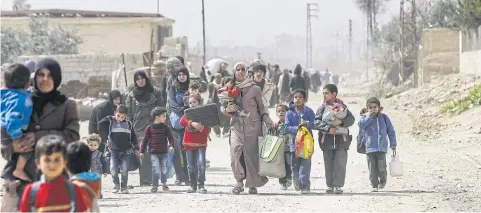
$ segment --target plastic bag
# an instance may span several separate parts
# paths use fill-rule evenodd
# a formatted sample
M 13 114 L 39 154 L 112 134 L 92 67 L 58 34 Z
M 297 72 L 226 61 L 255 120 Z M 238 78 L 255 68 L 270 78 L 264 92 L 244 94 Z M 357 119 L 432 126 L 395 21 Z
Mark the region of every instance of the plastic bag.
M 267 134 L 263 138 L 260 148 L 259 173 L 259 175 L 269 177 L 277 178 L 281 178 L 286 176 L 285 164 L 284 151 L 284 144 L 285 142 L 283 138 L 275 135 Z
M 310 159 L 314 151 L 314 140 L 311 133 L 308 130 L 305 126 L 301 126 L 298 130 L 296 135 L 295 142 L 296 148 L 295 150 L 296 158 L 299 158 Z
M 399 155 L 397 155 L 396 151 L 393 151 L 393 155 L 391 156 L 391 160 L 389 164 L 389 168 L 390 176 L 394 177 L 398 177 L 403 176 L 403 165 L 400 159 Z

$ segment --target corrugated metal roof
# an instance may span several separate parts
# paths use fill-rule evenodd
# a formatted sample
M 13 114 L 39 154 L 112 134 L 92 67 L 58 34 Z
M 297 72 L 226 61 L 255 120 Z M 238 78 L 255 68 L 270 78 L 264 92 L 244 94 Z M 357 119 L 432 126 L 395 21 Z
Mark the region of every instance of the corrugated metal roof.
M 101 11 L 79 10 L 57 9 L 43 9 L 41 10 L 31 10 L 9 11 L 1 11 L 1 17 L 25 17 L 34 14 L 40 15 L 42 14 L 47 15 L 47 14 L 51 17 L 110 17 L 156 17 L 161 18 L 166 17 L 160 14 L 152 13 L 139 13 L 121 12 Z

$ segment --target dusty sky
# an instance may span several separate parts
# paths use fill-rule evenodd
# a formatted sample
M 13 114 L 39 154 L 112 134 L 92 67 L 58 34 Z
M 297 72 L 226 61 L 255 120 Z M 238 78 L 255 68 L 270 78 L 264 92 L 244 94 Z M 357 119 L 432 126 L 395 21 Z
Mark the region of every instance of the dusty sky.
M 365 36 L 365 19 L 363 15 L 356 7 L 353 0 L 205 0 L 206 26 L 207 39 L 211 45 L 257 45 L 269 43 L 273 40 L 275 35 L 286 33 L 287 34 L 304 36 L 306 32 L 306 2 L 317 2 L 319 6 L 318 19 L 313 21 L 313 35 L 315 42 L 328 43 L 336 39 L 333 35 L 337 32 L 346 36 L 348 32 L 348 19 L 352 19 L 355 26 L 353 32 L 357 40 Z M 159 0 L 160 13 L 176 20 L 174 31 L 174 36 L 188 36 L 190 46 L 194 46 L 202 40 L 202 31 L 201 0 Z M 157 9 L 157 0 L 30 0 L 26 3 L 32 4 L 32 9 L 56 8 L 60 9 L 97 10 L 135 12 L 148 12 L 155 13 Z M 390 0 L 387 12 L 383 17 L 390 17 L 389 12 L 396 12 L 398 7 L 398 0 Z M 12 10 L 12 0 L 2 0 L 1 10 Z

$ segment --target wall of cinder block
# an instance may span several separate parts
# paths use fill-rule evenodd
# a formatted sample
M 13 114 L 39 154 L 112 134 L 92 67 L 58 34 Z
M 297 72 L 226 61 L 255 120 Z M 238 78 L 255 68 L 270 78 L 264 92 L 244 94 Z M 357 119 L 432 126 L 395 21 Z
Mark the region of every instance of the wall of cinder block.
M 422 36 L 422 51 L 421 49 L 422 57 L 422 82 L 429 82 L 432 76 L 441 75 L 446 75 L 460 72 L 460 48 L 461 50 L 460 40 L 461 36 L 459 30 L 454 29 L 436 28 L 432 28 L 428 29 L 424 29 Z
M 42 56 L 23 56 L 18 58 L 17 61 L 21 63 L 27 60 L 35 60 L 37 61 L 43 58 L 49 57 L 53 58 L 59 62 L 62 68 L 62 85 L 61 90 L 70 97 L 81 98 L 89 96 L 92 97 L 96 97 L 99 92 L 107 92 L 111 90 L 112 72 L 118 69 L 122 63 L 121 54 L 80 54 L 78 55 L 64 55 Z M 125 59 L 126 69 L 129 70 L 144 66 L 143 56 L 140 52 L 139 54 L 124 54 Z M 128 82 L 133 82 L 133 76 L 128 75 Z

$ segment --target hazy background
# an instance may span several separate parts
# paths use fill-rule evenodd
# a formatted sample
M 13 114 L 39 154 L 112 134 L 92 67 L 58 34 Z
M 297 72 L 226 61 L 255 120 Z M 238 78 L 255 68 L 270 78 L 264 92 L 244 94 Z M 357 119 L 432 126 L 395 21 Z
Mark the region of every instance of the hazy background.
M 356 6 L 353 0 L 233 0 L 205 0 L 206 32 L 208 51 L 209 56 L 229 56 L 233 54 L 248 55 L 254 59 L 256 51 L 261 51 L 264 58 L 271 58 L 288 57 L 303 63 L 305 59 L 306 7 L 306 2 L 314 2 L 319 4 L 318 18 L 313 20 L 312 27 L 314 48 L 313 55 L 325 64 L 333 60 L 342 61 L 341 57 L 348 52 L 348 20 L 353 19 L 353 57 L 361 58 L 365 52 L 365 17 Z M 188 36 L 190 47 L 199 51 L 202 38 L 202 31 L 201 0 L 159 0 L 159 9 L 160 13 L 175 20 L 174 31 L 174 36 Z M 30 0 L 26 3 L 32 4 L 32 9 L 67 9 L 157 13 L 157 0 Z M 399 9 L 399 0 L 390 0 L 385 13 L 379 17 L 380 23 L 392 16 L 388 13 L 396 13 Z M 2 0 L 1 10 L 12 10 L 12 0 Z

